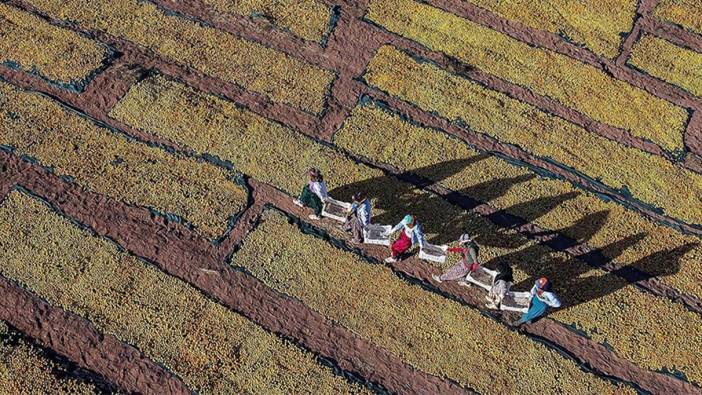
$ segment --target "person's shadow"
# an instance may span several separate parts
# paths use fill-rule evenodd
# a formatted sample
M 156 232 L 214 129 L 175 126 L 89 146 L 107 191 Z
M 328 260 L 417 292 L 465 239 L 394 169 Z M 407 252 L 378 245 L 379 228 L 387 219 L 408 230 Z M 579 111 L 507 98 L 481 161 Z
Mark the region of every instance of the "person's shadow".
M 573 307 L 608 295 L 636 282 L 668 276 L 679 272 L 682 259 L 687 253 L 696 247 L 697 243 L 690 243 L 670 249 L 655 252 L 630 264 L 614 268 L 610 271 L 600 271 L 598 275 L 595 271 L 613 262 L 629 248 L 634 246 L 646 237 L 646 233 L 637 233 L 611 243 L 599 249 L 594 253 L 605 252 L 606 260 L 599 260 L 596 266 L 586 264 L 581 257 L 565 256 L 538 244 L 502 256 L 487 263 L 487 267 L 493 267 L 500 262 L 507 262 L 529 274 L 529 278 L 516 284 L 511 288 L 517 291 L 529 291 L 539 277 L 546 277 L 552 281 L 554 291 L 562 302 L 560 309 Z M 553 233 L 566 233 L 576 227 L 581 238 L 573 241 L 573 245 L 577 243 L 587 243 L 606 223 L 608 211 L 602 211 L 582 218 L 570 227 L 559 230 Z
M 504 195 L 515 185 L 532 180 L 536 176 L 532 174 L 493 179 L 453 192 L 446 198 L 421 190 L 448 179 L 490 157 L 486 154 L 479 154 L 469 158 L 449 161 L 407 171 L 396 176 L 382 176 L 338 187 L 330 191 L 330 196 L 348 202 L 353 194 L 360 191 L 366 192 L 372 202 L 374 211 L 372 222 L 385 225 L 396 225 L 406 213 L 416 215 L 423 227 L 428 241 L 433 244 L 442 244 L 454 241 L 468 229 L 478 229 L 477 234 L 472 235 L 478 244 L 485 247 L 512 249 L 516 251 L 487 262 L 486 267 L 495 268 L 499 262 L 506 262 L 528 273 L 530 278 L 513 286 L 515 290 L 529 290 L 537 278 L 543 276 L 553 280 L 555 289 L 563 303 L 563 308 L 571 307 L 609 294 L 637 281 L 671 275 L 679 271 L 682 257 L 697 245 L 690 244 L 654 253 L 634 263 L 600 275 L 592 275 L 595 268 L 577 259 L 535 243 L 522 249 L 530 241 L 508 229 L 501 228 L 495 233 L 496 226 L 485 226 L 488 220 L 468 211 L 479 204 L 487 203 Z M 527 222 L 535 221 L 565 202 L 578 196 L 580 192 L 570 192 L 557 195 L 542 197 L 519 203 L 498 213 L 516 213 Z M 561 247 L 569 247 L 578 243 L 587 243 L 607 222 L 609 211 L 601 211 L 583 217 L 569 227 L 544 233 L 576 235 L 577 239 L 570 239 Z M 637 234 L 614 242 L 597 250 L 606 254 L 606 260 L 600 259 L 598 264 L 603 265 L 616 259 L 628 248 L 632 247 L 644 238 L 646 234 Z M 460 201 L 461 207 L 454 205 L 455 201 Z
M 407 214 L 416 215 L 427 235 L 427 241 L 433 244 L 442 244 L 456 241 L 468 228 L 481 229 L 473 237 L 479 244 L 490 247 L 517 248 L 524 243 L 523 238 L 511 232 L 501 232 L 497 234 L 486 230 L 484 225 L 487 220 L 469 212 L 471 205 L 462 204 L 460 208 L 452 204 L 443 197 L 421 190 L 451 177 L 489 157 L 489 155 L 483 154 L 464 159 L 455 160 L 411 170 L 396 176 L 383 176 L 341 186 L 330 191 L 330 196 L 347 202 L 355 192 L 365 191 L 373 203 L 373 223 L 388 225 L 395 225 Z M 513 186 L 533 179 L 535 175 L 528 174 L 519 176 L 494 179 L 455 192 L 451 195 L 472 197 L 473 206 L 483 202 L 488 202 L 502 196 Z M 539 199 L 538 206 L 547 211 L 561 203 L 576 196 L 578 193 L 567 193 L 561 195 Z

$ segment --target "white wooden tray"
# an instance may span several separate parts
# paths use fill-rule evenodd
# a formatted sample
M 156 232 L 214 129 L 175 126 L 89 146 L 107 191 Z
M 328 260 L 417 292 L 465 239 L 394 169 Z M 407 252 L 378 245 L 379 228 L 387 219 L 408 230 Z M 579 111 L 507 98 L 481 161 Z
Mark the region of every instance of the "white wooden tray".
M 364 230 L 364 243 L 369 244 L 374 244 L 379 245 L 390 246 L 391 242 L 388 233 L 392 228 L 392 226 L 388 225 L 369 224 Z
M 506 293 L 504 298 L 501 303 L 500 308 L 501 310 L 512 311 L 523 313 L 527 313 L 531 296 L 530 292 L 514 292 L 510 291 Z
M 336 200 L 332 198 L 327 198 L 324 203 L 322 212 L 322 216 L 336 220 L 340 222 L 345 222 L 352 205 L 348 203 Z
M 493 284 L 495 278 L 499 272 L 488 269 L 482 266 L 480 266 L 476 271 L 467 275 L 466 280 L 468 282 L 476 285 L 488 291 L 490 290 Z
M 439 246 L 431 244 L 425 242 L 424 247 L 420 248 L 419 257 L 420 259 L 432 261 L 440 263 L 445 263 L 447 255 L 446 253 L 448 246 L 444 245 Z

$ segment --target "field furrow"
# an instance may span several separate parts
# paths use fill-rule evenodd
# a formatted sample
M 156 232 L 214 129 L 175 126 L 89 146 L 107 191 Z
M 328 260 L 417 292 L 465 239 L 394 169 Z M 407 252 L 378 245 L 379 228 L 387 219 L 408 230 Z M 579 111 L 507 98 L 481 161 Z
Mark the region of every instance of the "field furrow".
M 575 2 L 566 0 L 549 1 L 548 3 L 524 0 L 509 1 L 491 0 L 461 0 L 465 3 L 470 3 L 489 10 L 506 19 L 516 21 L 538 30 L 544 30 L 564 36 L 568 40 L 588 48 L 600 55 L 612 58 L 617 56 L 623 35 L 631 30 L 635 16 L 637 2 L 632 0 L 588 0 Z
M 698 203 L 702 198 L 702 175 L 691 172 L 662 158 L 614 142 L 507 96 L 445 71 L 429 63 L 422 63 L 391 47 L 386 46 L 381 48 L 369 66 L 365 78 L 369 84 L 405 101 L 411 102 L 426 111 L 434 112 L 452 121 L 493 137 L 504 143 L 513 144 L 535 155 L 549 159 L 578 171 L 607 185 L 648 204 L 662 209 L 667 214 L 693 224 L 702 223 L 702 212 Z M 678 183 L 668 183 L 673 178 Z
M 20 192 L 12 192 L 0 207 L 0 244 L 10 255 L 0 268 L 3 275 L 19 282 L 51 303 L 83 316 L 91 321 L 103 331 L 134 345 L 151 358 L 165 365 L 181 377 L 192 388 L 202 393 L 241 392 L 264 392 L 287 393 L 292 392 L 341 393 L 363 392 L 362 388 L 350 384 L 316 362 L 314 356 L 266 332 L 241 316 L 209 300 L 197 290 L 125 253 L 106 240 L 94 237 L 53 212 L 41 202 Z
M 56 2 L 51 0 L 28 0 L 30 4 L 48 15 L 77 24 L 81 28 L 102 32 L 125 39 L 150 50 L 161 56 L 227 82 L 233 82 L 247 89 L 261 94 L 273 101 L 285 103 L 312 113 L 318 113 L 322 111 L 328 87 L 335 76 L 330 72 L 316 67 L 256 43 L 240 39 L 230 34 L 164 11 L 148 1 L 130 0 L 121 0 L 117 2 L 102 0 Z
M 215 238 L 223 234 L 228 226 L 228 219 L 242 209 L 247 200 L 247 190 L 234 182 L 234 174 L 204 162 L 168 153 L 160 149 L 137 142 L 119 133 L 100 126 L 40 94 L 25 92 L 0 81 L 0 145 L 12 148 L 17 154 L 26 155 L 53 169 L 58 175 L 71 177 L 87 188 L 116 198 L 127 203 L 152 208 L 163 213 L 178 215 L 194 225 L 202 234 L 210 238 Z
M 48 356 L 46 352 L 37 347 L 9 328 L 5 322 L 0 321 L 0 392 L 7 394 L 18 394 L 22 393 L 31 394 L 47 393 L 56 394 L 94 394 L 100 392 L 91 383 L 71 377 L 65 366 L 57 363 Z
M 654 11 L 654 15 L 664 20 L 681 26 L 698 34 L 702 34 L 702 0 L 661 0 Z
M 219 159 L 231 162 L 236 170 L 282 189 L 291 194 L 297 194 L 301 188 L 300 180 L 310 167 L 319 167 L 334 185 L 344 185 L 379 176 L 380 172 L 355 163 L 326 146 L 293 130 L 241 108 L 233 103 L 158 76 L 144 80 L 132 87 L 128 93 L 111 111 L 110 116 L 128 125 L 180 145 L 193 149 L 198 153 L 216 155 Z
M 26 72 L 33 72 L 51 81 L 80 88 L 92 72 L 99 68 L 107 55 L 107 49 L 99 44 L 69 30 L 53 26 L 42 19 L 0 2 L 0 64 L 12 65 Z
M 675 45 L 667 41 L 646 34 L 637 42 L 633 48 L 629 62 L 632 65 L 654 76 L 683 88 L 695 95 L 702 97 L 702 54 Z
M 600 122 L 629 131 L 634 135 L 653 141 L 669 151 L 683 150 L 683 134 L 688 115 L 685 109 L 676 106 L 615 78 L 601 70 L 568 57 L 548 50 L 533 47 L 500 33 L 436 8 L 410 0 L 393 0 L 389 1 L 372 1 L 367 18 L 393 32 L 418 42 L 433 50 L 445 53 L 481 70 L 529 89 L 541 95 L 550 97 Z M 643 113 L 638 110 L 643 106 L 648 110 Z
M 509 331 L 480 313 L 406 283 L 397 277 L 388 268 L 368 264 L 352 254 L 340 251 L 319 239 L 303 234 L 282 215 L 270 212 L 256 231 L 249 235 L 242 248 L 233 258 L 232 265 L 246 268 L 273 288 L 302 300 L 310 306 L 352 330 L 360 336 L 390 350 L 420 369 L 456 380 L 479 391 L 506 391 L 539 387 L 548 392 L 560 389 L 566 392 L 601 393 L 623 390 L 581 371 L 570 361 L 534 342 Z M 509 359 L 501 360 L 498 355 L 511 354 Z
M 315 0 L 248 0 L 235 2 L 224 0 L 202 0 L 206 4 L 212 6 L 215 10 L 223 14 L 236 14 L 269 20 L 276 26 L 289 30 L 294 34 L 304 39 L 318 42 L 322 40 L 328 28 L 331 17 L 331 8 L 323 2 Z

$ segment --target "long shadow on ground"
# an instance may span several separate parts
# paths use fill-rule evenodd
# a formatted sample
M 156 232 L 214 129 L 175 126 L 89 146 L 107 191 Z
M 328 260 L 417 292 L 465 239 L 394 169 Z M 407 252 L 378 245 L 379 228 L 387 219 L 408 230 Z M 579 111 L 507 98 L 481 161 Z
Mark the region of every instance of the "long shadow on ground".
M 499 262 L 506 262 L 528 273 L 529 278 L 515 285 L 515 290 L 528 290 L 538 277 L 545 276 L 554 280 L 554 289 L 562 299 L 565 308 L 603 297 L 635 282 L 675 274 L 680 270 L 681 258 L 697 244 L 688 244 L 667 250 L 656 252 L 633 263 L 609 272 L 594 273 L 595 267 L 586 264 L 582 261 L 537 244 L 527 245 L 529 241 L 503 225 L 496 233 L 494 225 L 488 228 L 486 219 L 467 211 L 481 203 L 487 203 L 504 195 L 514 186 L 535 178 L 533 174 L 494 179 L 453 192 L 448 199 L 421 189 L 439 183 L 488 158 L 488 154 L 481 154 L 466 159 L 454 160 L 411 170 L 395 176 L 384 176 L 342 186 L 331 190 L 331 196 L 349 202 L 351 194 L 364 190 L 373 201 L 374 223 L 395 225 L 405 214 L 414 214 L 423 225 L 428 241 L 435 244 L 443 244 L 457 240 L 460 235 L 472 228 L 474 238 L 482 247 L 511 249 L 515 251 L 486 262 L 486 266 L 495 268 Z M 581 195 L 575 191 L 552 196 L 546 196 L 518 203 L 495 214 L 516 213 L 525 221 L 532 222 L 542 217 L 560 205 Z M 586 243 L 604 227 L 609 216 L 609 211 L 600 211 L 580 218 L 576 223 L 562 229 L 545 232 L 554 235 L 565 234 L 576 235 L 577 239 L 570 239 L 559 247 L 566 248 L 581 243 Z M 602 266 L 617 259 L 626 250 L 634 246 L 645 237 L 646 233 L 639 233 L 614 242 L 599 249 L 596 253 L 603 253 L 608 257 L 597 265 Z M 460 202 L 461 208 L 448 201 Z

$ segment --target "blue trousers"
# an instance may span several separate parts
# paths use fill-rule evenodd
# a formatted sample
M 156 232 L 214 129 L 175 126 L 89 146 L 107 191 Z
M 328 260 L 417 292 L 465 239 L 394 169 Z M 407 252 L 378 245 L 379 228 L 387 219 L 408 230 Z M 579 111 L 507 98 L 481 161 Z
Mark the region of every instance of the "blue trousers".
M 547 305 L 536 297 L 531 298 L 531 304 L 527 312 L 523 314 L 521 318 L 517 321 L 516 325 L 522 324 L 528 321 L 532 321 L 537 318 L 545 314 L 547 309 Z

